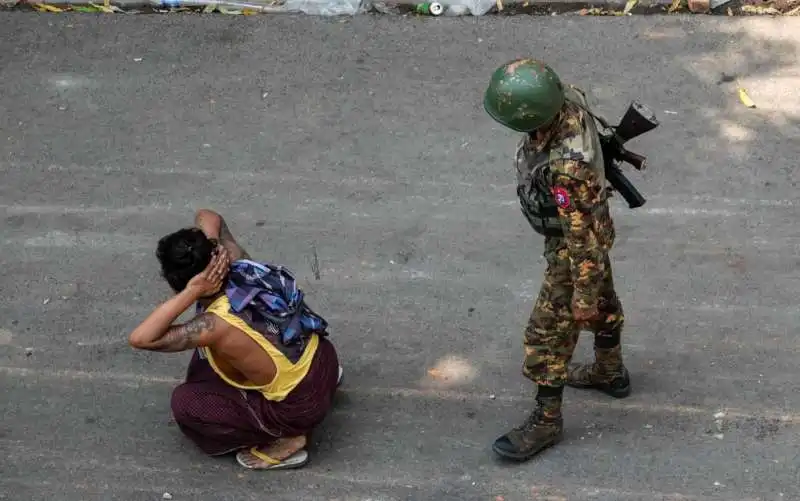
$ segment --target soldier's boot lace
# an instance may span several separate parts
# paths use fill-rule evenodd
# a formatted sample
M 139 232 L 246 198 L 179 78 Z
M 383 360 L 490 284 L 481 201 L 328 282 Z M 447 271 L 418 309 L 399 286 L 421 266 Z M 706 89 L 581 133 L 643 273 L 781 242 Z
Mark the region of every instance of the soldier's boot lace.
M 626 398 L 631 392 L 630 374 L 622 362 L 621 351 L 621 345 L 611 348 L 595 348 L 595 359 L 594 363 L 573 364 L 568 368 L 567 385 L 575 388 L 590 389 L 596 389 L 616 398 Z
M 493 450 L 499 455 L 516 461 L 527 461 L 544 450 L 560 442 L 563 437 L 563 421 L 560 411 L 561 397 L 537 397 L 537 407 L 520 426 L 516 427 L 496 440 L 493 445 Z

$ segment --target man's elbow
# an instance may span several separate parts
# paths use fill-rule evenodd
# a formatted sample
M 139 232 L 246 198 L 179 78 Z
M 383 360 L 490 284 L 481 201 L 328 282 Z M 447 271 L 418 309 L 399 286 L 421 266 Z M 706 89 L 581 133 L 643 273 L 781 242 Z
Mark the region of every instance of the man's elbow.
M 208 219 L 221 218 L 221 216 L 216 212 L 210 209 L 201 208 L 196 211 L 195 218 L 195 222 L 198 223 L 204 219 Z
M 130 346 L 136 349 L 145 350 L 148 348 L 147 343 L 139 336 L 134 332 L 129 335 L 128 342 Z

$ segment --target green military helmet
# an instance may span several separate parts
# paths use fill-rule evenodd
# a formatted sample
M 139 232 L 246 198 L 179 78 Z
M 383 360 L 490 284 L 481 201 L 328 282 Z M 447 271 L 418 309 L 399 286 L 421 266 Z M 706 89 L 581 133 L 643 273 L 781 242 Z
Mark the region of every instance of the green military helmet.
M 494 71 L 484 97 L 484 108 L 491 117 L 502 125 L 519 132 L 530 132 L 550 122 L 559 112 L 565 102 L 564 87 L 558 75 L 547 65 L 534 59 L 517 59 L 503 65 Z

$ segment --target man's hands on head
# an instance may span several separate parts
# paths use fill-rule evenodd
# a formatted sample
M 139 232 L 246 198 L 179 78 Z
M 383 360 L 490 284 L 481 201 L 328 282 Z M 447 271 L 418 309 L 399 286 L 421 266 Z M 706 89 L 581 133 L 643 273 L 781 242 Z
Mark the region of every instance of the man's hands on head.
M 226 248 L 218 246 L 215 250 L 211 260 L 205 269 L 190 280 L 185 289 L 157 307 L 129 336 L 129 343 L 136 348 L 151 351 L 176 352 L 210 345 L 218 331 L 216 315 L 204 313 L 183 324 L 171 325 L 181 314 L 197 300 L 212 297 L 222 289 L 230 267 L 230 254 Z
M 206 269 L 191 279 L 188 283 L 186 289 L 196 300 L 205 297 L 213 295 L 220 291 L 230 268 L 230 253 L 226 248 L 220 245 L 215 249 L 210 262 Z

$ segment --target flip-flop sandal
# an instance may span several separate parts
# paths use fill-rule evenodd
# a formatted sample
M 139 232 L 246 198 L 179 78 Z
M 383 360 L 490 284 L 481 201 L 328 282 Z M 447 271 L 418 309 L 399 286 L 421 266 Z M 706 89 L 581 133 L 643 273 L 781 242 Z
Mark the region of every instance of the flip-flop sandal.
M 240 451 L 236 456 L 237 462 L 245 468 L 256 470 L 274 470 L 299 468 L 307 464 L 309 460 L 309 455 L 307 451 L 302 449 L 282 461 L 275 459 L 265 454 L 254 447 L 247 451 Z M 266 465 L 253 466 L 247 464 L 244 459 L 244 454 L 250 454 L 263 461 Z

